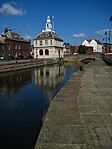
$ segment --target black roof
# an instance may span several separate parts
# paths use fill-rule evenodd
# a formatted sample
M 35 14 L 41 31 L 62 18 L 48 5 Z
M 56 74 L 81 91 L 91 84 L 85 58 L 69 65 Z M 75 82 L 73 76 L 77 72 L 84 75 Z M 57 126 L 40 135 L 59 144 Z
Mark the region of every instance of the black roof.
M 38 35 L 37 36 L 34 40 L 38 39 L 42 40 L 43 39 L 55 39 L 61 41 L 63 41 L 60 36 L 56 33 L 52 31 L 48 31 L 50 32 L 43 32 Z

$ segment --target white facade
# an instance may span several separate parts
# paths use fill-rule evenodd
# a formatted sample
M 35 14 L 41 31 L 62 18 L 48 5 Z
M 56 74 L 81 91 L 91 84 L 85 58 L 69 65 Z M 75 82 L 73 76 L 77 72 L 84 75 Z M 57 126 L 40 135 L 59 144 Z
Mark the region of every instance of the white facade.
M 59 36 L 59 35 L 54 32 L 52 28 L 52 24 L 51 23 L 49 15 L 47 18 L 45 30 L 44 30 L 38 35 L 37 36 L 34 40 L 34 58 L 51 58 L 55 59 L 59 58 L 63 58 L 64 53 L 63 49 L 64 45 L 63 47 L 63 41 Z
M 93 39 L 91 40 L 83 40 L 85 41 L 81 44 L 86 46 L 89 47 L 93 47 L 93 52 L 102 52 L 103 48 L 103 46 L 101 42 L 97 40 Z

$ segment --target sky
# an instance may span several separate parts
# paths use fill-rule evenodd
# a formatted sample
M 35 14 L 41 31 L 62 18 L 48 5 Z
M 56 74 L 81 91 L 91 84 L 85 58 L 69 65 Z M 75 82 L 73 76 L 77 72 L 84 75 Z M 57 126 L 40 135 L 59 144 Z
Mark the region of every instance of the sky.
M 109 21 L 109 19 L 112 15 L 112 0 L 44 0 L 46 1 L 40 0 L 0 0 L 0 34 L 3 33 L 5 28 L 9 28 L 13 30 L 11 31 L 17 32 L 22 36 L 27 39 L 31 39 L 33 44 L 33 39 L 43 30 L 45 29 L 45 25 L 47 17 L 48 16 L 50 16 L 54 29 L 60 36 L 64 41 L 73 45 L 79 45 L 86 39 L 94 39 L 92 38 L 102 41 L 100 42 L 104 42 L 107 40 L 105 39 L 109 37 L 109 31 L 111 31 L 111 44 L 112 42 L 112 21 Z M 105 35 L 105 32 L 107 32 L 107 35 Z

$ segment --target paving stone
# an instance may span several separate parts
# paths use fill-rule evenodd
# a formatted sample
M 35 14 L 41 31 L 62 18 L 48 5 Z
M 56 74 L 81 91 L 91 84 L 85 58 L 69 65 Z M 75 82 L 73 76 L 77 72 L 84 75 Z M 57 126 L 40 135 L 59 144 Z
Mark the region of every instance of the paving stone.
M 52 144 L 54 143 L 50 144 L 51 143 L 47 144 L 40 144 L 35 147 L 35 149 L 87 149 L 85 145 L 81 145 L 77 144 L 79 145 L 69 144 Z
M 43 120 L 43 126 L 41 130 L 36 144 L 35 149 L 112 149 L 112 67 L 108 66 L 101 60 L 97 60 L 89 64 L 85 67 L 85 71 L 81 72 L 80 71 L 75 73 L 60 91 L 54 98 L 51 102 L 48 110 Z
M 61 111 L 57 112 L 53 111 L 55 112 L 51 111 L 53 112 L 48 112 L 46 115 L 44 122 L 48 124 L 57 125 L 77 125 L 81 124 L 79 112 L 78 111 L 74 111 L 62 112 Z
M 73 125 L 69 126 L 65 125 L 63 126 L 57 125 L 59 126 L 55 125 L 44 125 L 40 134 L 40 136 L 38 140 L 38 143 L 54 143 L 58 144 L 56 143 L 60 144 L 58 143 L 65 144 L 83 144 L 85 143 L 84 138 L 84 137 L 81 127 L 77 126 L 71 126 Z M 41 132 L 44 131 L 44 133 Z
M 80 105 L 79 107 L 80 113 L 98 113 L 99 112 L 97 106 L 87 105 L 83 104 L 85 105 Z
M 53 102 L 55 101 L 51 102 L 50 106 L 48 110 L 49 111 L 57 111 L 55 110 L 62 112 L 60 111 L 64 112 L 73 111 L 78 111 L 79 110 L 77 102 L 75 105 L 74 102 L 67 102 L 69 101 L 65 102 L 60 102 L 62 101 L 58 102 L 57 101 Z
M 91 114 L 81 114 L 81 122 L 85 124 L 92 123 L 98 123 L 111 124 L 112 122 L 112 116 L 109 114 L 93 114 L 89 113 Z
M 51 101 L 58 102 L 76 102 L 77 101 L 77 97 L 65 97 L 61 98 L 63 97 L 57 97 L 57 96 Z

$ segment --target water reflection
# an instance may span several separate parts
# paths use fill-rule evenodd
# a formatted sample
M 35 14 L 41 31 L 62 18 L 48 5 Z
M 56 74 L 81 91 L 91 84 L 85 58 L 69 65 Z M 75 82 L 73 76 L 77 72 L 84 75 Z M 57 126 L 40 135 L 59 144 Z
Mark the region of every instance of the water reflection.
M 63 82 L 64 78 L 64 66 L 60 66 L 56 65 L 53 67 L 46 67 L 39 69 L 35 70 L 35 83 L 36 85 L 44 88 L 48 87 L 52 89 L 54 87 Z
M 25 72 L 27 71 L 19 71 L 21 72 L 8 73 L 0 76 L 0 92 L 3 94 L 7 93 L 9 94 L 13 94 L 17 92 L 20 87 L 24 86 L 24 84 L 31 82 L 32 78 L 32 72 L 30 71 Z
M 53 66 L 42 67 L 33 69 L 3 74 L 0 75 L 0 121 L 1 119 L 0 128 L 0 138 L 2 138 L 0 144 L 0 148 L 4 148 L 5 149 L 9 148 L 14 149 L 33 149 L 37 139 L 42 123 L 42 117 L 44 112 L 47 111 L 50 101 L 56 94 L 66 82 L 69 78 L 74 72 L 75 71 L 75 67 L 70 65 L 64 66 L 53 65 Z

